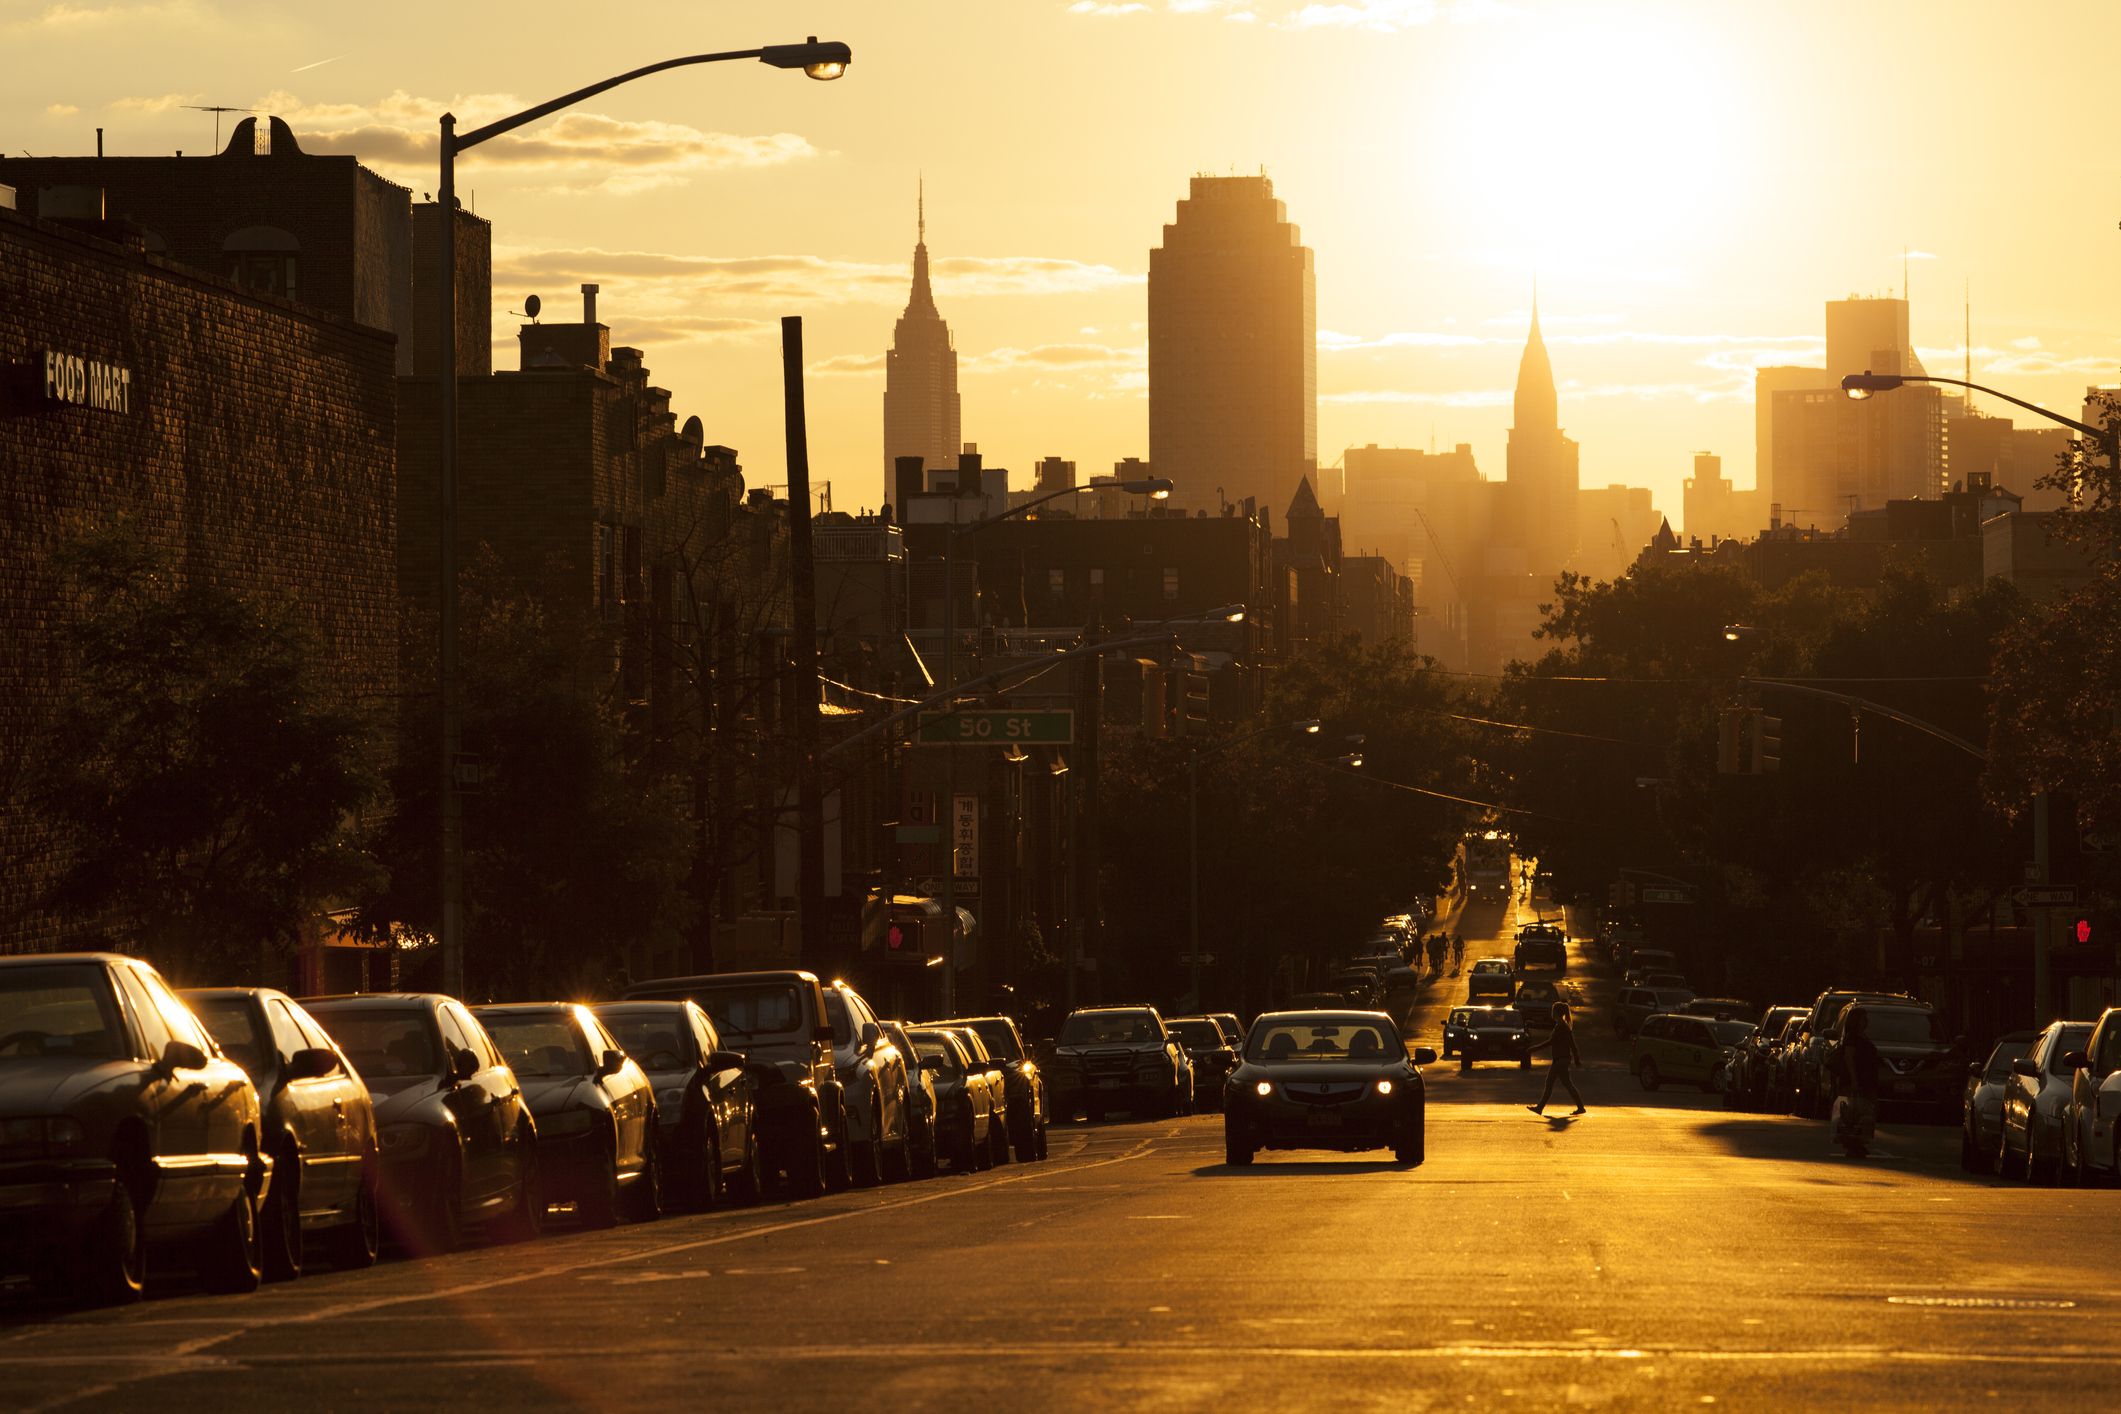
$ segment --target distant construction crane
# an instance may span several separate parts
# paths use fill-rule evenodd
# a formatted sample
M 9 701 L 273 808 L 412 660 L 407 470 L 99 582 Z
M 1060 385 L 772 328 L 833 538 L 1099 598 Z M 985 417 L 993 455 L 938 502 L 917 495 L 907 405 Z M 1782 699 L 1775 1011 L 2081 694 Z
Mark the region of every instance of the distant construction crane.
M 1439 562 L 1444 569 L 1453 591 L 1453 598 L 1463 601 L 1464 596 L 1453 565 L 1439 538 L 1424 511 L 1417 505 L 1414 510 L 1434 548 Z

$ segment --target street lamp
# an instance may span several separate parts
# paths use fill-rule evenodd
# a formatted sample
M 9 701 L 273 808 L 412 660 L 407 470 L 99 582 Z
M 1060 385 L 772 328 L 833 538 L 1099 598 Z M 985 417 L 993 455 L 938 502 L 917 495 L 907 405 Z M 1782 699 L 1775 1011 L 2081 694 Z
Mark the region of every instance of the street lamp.
M 458 135 L 452 112 L 439 117 L 439 204 L 442 214 L 438 495 L 438 586 L 439 606 L 437 688 L 442 718 L 440 798 L 440 940 L 444 993 L 460 997 L 464 991 L 462 916 L 462 805 L 458 777 L 462 716 L 458 634 L 459 605 L 456 546 L 458 459 L 455 161 L 459 153 L 625 83 L 673 68 L 723 61 L 754 59 L 778 69 L 799 69 L 815 80 L 838 79 L 851 63 L 851 47 L 841 42 L 820 42 L 813 35 L 805 42 L 674 58 L 623 73 Z
M 1173 484 L 1168 478 L 1152 477 L 1058 488 L 962 526 L 953 521 L 944 528 L 944 595 L 942 675 L 946 717 L 955 711 L 955 650 L 956 636 L 954 554 L 958 538 L 1018 516 L 1061 497 L 1112 488 L 1158 500 L 1169 499 Z M 955 992 L 957 915 L 955 886 L 957 855 L 956 783 L 957 747 L 946 743 L 942 815 L 945 819 L 943 880 L 944 951 L 947 962 L 943 970 L 942 1003 L 946 1016 L 954 1012 Z M 1077 981 L 1075 974 L 1077 960 L 1070 955 L 1068 984 L 1071 1006 Z
M 1320 719 L 1304 719 L 1293 723 L 1270 725 L 1221 743 L 1208 753 L 1196 748 L 1189 750 L 1187 764 L 1189 820 L 1189 983 L 1194 1010 L 1201 1010 L 1200 865 L 1198 818 L 1198 767 L 1204 755 L 1215 755 L 1275 731 L 1289 731 L 1304 735 L 1318 735 L 1323 728 Z M 1361 765 L 1359 756 L 1353 764 Z
M 1863 373 L 1846 375 L 1841 381 L 1841 387 L 1851 400 L 1865 400 L 1877 393 L 1895 390 L 1907 383 L 1924 383 L 1956 386 L 1996 398 L 2075 431 L 2094 441 L 2106 456 L 2111 469 L 2121 473 L 2121 425 L 2097 428 L 1998 390 L 1964 380 L 1935 375 L 1877 374 L 1867 370 Z

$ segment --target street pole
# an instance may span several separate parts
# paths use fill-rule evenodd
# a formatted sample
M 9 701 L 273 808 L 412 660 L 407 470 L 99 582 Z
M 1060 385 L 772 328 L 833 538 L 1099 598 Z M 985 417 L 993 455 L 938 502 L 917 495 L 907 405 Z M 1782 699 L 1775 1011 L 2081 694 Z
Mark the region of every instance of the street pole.
M 817 644 L 817 615 L 803 375 L 802 321 L 798 315 L 782 318 L 785 421 L 789 483 L 791 598 L 794 639 L 794 682 L 796 721 L 798 832 L 798 914 L 804 965 L 821 970 L 837 960 L 828 959 L 825 905 L 823 800 L 820 779 L 818 749 L 820 689 Z
M 944 748 L 944 784 L 940 809 L 944 860 L 941 901 L 944 915 L 944 961 L 940 1003 L 945 1017 L 954 1015 L 956 982 L 958 921 L 956 904 L 957 840 L 956 782 L 957 747 L 947 742 Z M 957 528 L 954 517 L 960 501 L 953 496 L 951 504 L 952 522 L 946 527 L 944 543 L 944 590 L 942 683 L 945 693 L 946 722 L 954 708 L 956 619 L 955 612 L 954 555 Z
M 2032 910 L 2034 975 L 2033 992 L 2034 1026 L 2043 1029 L 2055 1013 L 2049 1004 L 2050 974 L 2051 910 L 2044 906 Z M 2042 789 L 2033 798 L 2034 858 L 2034 884 L 2043 885 L 2050 883 L 2050 809 L 2048 792 Z
M 1198 1012 L 1204 1010 L 1201 994 L 1200 875 L 1198 804 L 1198 774 L 1199 752 L 1196 747 L 1188 752 L 1189 847 L 1190 898 L 1189 913 L 1191 1010 Z
M 440 761 L 440 903 L 439 926 L 443 993 L 463 998 L 465 982 L 463 926 L 462 803 L 455 771 L 461 744 L 462 687 L 459 668 L 459 595 L 457 577 L 457 461 L 458 457 L 456 331 L 457 312 L 455 190 L 454 162 L 457 148 L 454 114 L 446 113 L 440 117 L 440 171 L 438 193 L 441 221 L 441 312 L 439 390 L 440 452 L 438 468 L 438 594 L 439 604 L 437 689 L 442 721 Z

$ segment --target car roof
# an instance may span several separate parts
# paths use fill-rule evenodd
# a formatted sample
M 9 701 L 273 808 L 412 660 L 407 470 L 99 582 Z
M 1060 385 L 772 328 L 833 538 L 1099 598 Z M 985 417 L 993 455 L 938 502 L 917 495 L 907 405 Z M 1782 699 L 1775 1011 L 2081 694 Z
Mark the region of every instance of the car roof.
M 475 1005 L 471 1009 L 476 1016 L 494 1015 L 527 1014 L 556 1011 L 572 1012 L 581 1002 L 536 1002 L 491 1003 Z
M 1072 1016 L 1077 1015 L 1091 1016 L 1143 1012 L 1154 1012 L 1155 1008 L 1147 1004 L 1115 1004 L 1106 1006 L 1078 1008 L 1068 1014 Z M 946 1024 L 959 1024 L 954 1022 Z
M 33 965 L 47 963 L 75 963 L 93 962 L 112 963 L 123 962 L 130 963 L 147 961 L 129 955 L 106 951 L 102 952 L 30 953 L 0 956 L 0 966 Z
M 1341 1021 L 1361 1020 L 1367 1022 L 1380 1022 L 1396 1029 L 1396 1022 L 1386 1013 L 1356 1008 L 1314 1008 L 1263 1013 L 1254 1023 L 1330 1019 Z
M 639 982 L 628 988 L 629 995 L 640 990 L 650 988 L 666 989 L 676 987 L 719 986 L 767 981 L 803 981 L 823 985 L 815 973 L 800 969 L 776 969 L 677 976 L 649 979 Z
M 318 995 L 298 999 L 305 1008 L 313 1008 L 320 1005 L 330 1005 L 338 1009 L 360 1006 L 392 1006 L 401 1007 L 411 1004 L 436 1006 L 456 999 L 440 993 L 396 992 L 377 992 Z
M 178 988 L 178 995 L 183 998 L 215 999 L 232 998 L 262 998 L 270 996 L 286 996 L 279 989 L 267 987 L 248 987 L 233 986 L 206 988 Z

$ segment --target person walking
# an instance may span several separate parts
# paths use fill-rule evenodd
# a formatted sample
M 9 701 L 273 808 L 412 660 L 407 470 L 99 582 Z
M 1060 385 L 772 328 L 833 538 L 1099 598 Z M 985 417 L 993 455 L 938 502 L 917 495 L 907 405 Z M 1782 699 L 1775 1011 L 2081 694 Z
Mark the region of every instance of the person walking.
M 1533 1050 L 1550 1049 L 1551 1061 L 1542 1098 L 1537 1104 L 1526 1106 L 1534 1113 L 1543 1115 L 1546 1104 L 1551 1100 L 1557 1080 L 1577 1104 L 1571 1114 L 1586 1114 L 1587 1109 L 1571 1078 L 1571 1065 L 1581 1063 L 1581 1057 L 1574 1040 L 1568 1005 L 1557 1000 L 1552 1007 L 1553 1029 L 1548 1039 L 1529 1049 Z
M 1458 933 L 1454 932 L 1450 935 L 1449 948 L 1451 974 L 1455 976 L 1461 972 L 1464 955 L 1464 940 Z
M 1853 1158 L 1867 1157 L 1867 1145 L 1875 1133 L 1880 1055 L 1876 1044 L 1868 1038 L 1868 1012 L 1860 1007 L 1850 1007 L 1843 1023 L 1844 1038 L 1835 1059 L 1842 1091 L 1831 1109 L 1833 1139 Z

